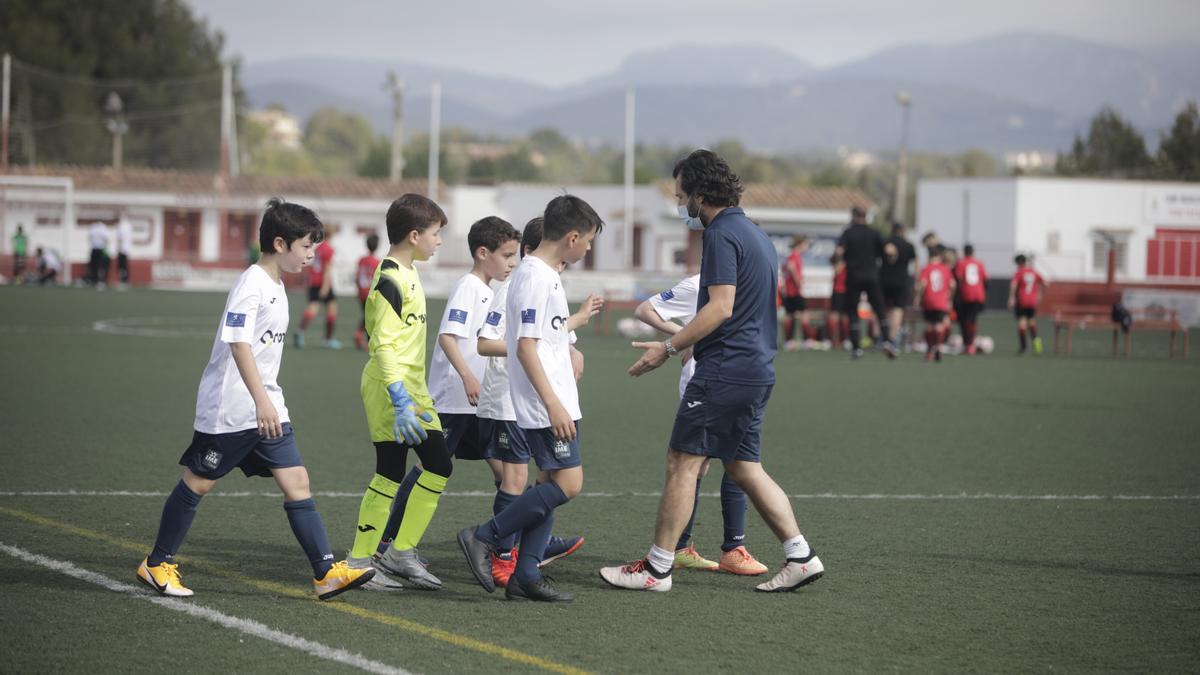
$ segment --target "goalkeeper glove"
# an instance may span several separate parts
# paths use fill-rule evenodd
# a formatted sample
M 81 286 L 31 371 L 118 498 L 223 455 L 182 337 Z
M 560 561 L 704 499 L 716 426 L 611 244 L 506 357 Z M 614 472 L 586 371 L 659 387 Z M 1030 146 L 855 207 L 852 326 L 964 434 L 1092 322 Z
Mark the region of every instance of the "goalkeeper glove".
M 433 417 L 429 412 L 419 407 L 412 399 L 402 382 L 391 383 L 387 388 L 394 410 L 394 433 L 396 442 L 412 446 L 416 446 L 427 439 L 427 433 L 417 419 L 432 423 Z

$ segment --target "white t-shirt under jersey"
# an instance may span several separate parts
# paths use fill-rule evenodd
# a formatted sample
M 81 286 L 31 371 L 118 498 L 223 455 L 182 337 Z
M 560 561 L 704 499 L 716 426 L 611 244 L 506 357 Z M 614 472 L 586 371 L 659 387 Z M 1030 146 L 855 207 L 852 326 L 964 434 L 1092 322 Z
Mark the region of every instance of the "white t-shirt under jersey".
M 570 354 L 571 337 L 567 327 L 570 311 L 559 273 L 534 255 L 527 255 L 513 273 L 509 287 L 505 313 L 512 322 L 505 334 L 508 355 L 515 361 L 508 366 L 511 397 L 518 426 L 527 429 L 544 429 L 550 426 L 549 415 L 541 399 L 533 388 L 524 369 L 516 359 L 518 338 L 536 338 L 538 356 L 552 389 L 573 420 L 582 419 Z
M 504 357 L 487 357 L 481 388 L 481 393 L 476 413 L 479 418 L 506 421 L 517 421 L 510 394 L 509 379 L 507 364 L 508 359 Z M 509 283 L 507 279 L 496 291 L 479 334 L 480 338 L 495 340 L 505 340 L 505 314 Z
M 468 273 L 455 284 L 443 314 L 437 335 L 448 334 L 454 336 L 460 352 L 477 380 L 482 380 L 487 359 L 477 353 L 477 339 L 493 295 L 489 286 L 474 274 Z M 430 366 L 428 385 L 436 410 L 440 413 L 465 414 L 476 414 L 476 407 L 468 402 L 461 377 L 450 362 L 439 342 L 436 341 Z
M 240 275 L 230 292 L 218 327 L 209 361 L 205 368 L 199 385 L 194 426 L 195 430 L 211 434 L 228 433 L 257 428 L 256 407 L 232 357 L 230 345 L 238 342 L 250 344 L 262 383 L 279 416 L 280 423 L 290 421 L 282 390 L 277 381 L 289 320 L 288 300 L 283 284 L 275 281 L 258 265 L 252 265 Z
M 668 321 L 679 319 L 685 326 L 694 319 L 697 309 L 700 274 L 696 274 L 681 281 L 671 289 L 649 298 L 652 307 L 662 319 Z M 687 363 L 683 365 L 679 385 L 681 399 L 688 383 L 694 374 L 696 366 L 695 359 L 689 359 Z

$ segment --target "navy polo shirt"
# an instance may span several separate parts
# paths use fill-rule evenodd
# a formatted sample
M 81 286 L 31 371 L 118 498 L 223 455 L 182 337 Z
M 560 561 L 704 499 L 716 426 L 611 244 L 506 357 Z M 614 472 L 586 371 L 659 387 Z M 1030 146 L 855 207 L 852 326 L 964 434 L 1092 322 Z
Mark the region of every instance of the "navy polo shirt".
M 693 353 L 698 365 L 694 378 L 746 385 L 772 385 L 775 381 L 773 362 L 777 347 L 776 287 L 777 283 L 778 255 L 768 236 L 746 216 L 742 208 L 730 207 L 722 211 L 704 230 L 697 312 L 709 302 L 708 287 L 715 285 L 734 285 L 736 290 L 732 316 L 696 344 Z

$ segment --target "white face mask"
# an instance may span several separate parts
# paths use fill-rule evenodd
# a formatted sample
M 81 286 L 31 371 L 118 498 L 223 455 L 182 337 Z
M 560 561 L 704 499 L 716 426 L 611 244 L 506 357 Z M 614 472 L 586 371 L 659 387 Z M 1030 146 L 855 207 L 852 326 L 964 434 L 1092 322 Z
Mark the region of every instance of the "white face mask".
M 703 230 L 704 226 L 701 220 L 698 216 L 691 216 L 688 212 L 687 207 L 682 205 L 677 207 L 679 216 L 683 220 L 686 227 L 690 230 Z

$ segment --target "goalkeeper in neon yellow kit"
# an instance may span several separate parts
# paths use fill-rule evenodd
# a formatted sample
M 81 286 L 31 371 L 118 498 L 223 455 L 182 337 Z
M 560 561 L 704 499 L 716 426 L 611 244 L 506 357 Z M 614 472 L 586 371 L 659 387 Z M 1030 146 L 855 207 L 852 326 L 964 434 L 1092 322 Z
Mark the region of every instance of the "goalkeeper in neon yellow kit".
M 441 230 L 448 220 L 441 208 L 426 197 L 406 193 L 391 204 L 386 220 L 390 249 L 375 273 L 364 310 L 370 357 L 362 374 L 361 393 L 376 454 L 376 471 L 362 499 L 354 544 L 347 562 L 352 567 L 377 569 L 375 580 L 363 587 L 373 590 L 397 590 L 405 585 L 426 590 L 440 589 L 441 581 L 427 570 L 415 549 L 433 516 L 453 467 L 440 422 L 426 384 L 425 359 L 427 313 L 424 293 L 414 263 L 430 259 L 441 243 Z M 406 456 L 411 446 L 421 463 L 405 476 Z

